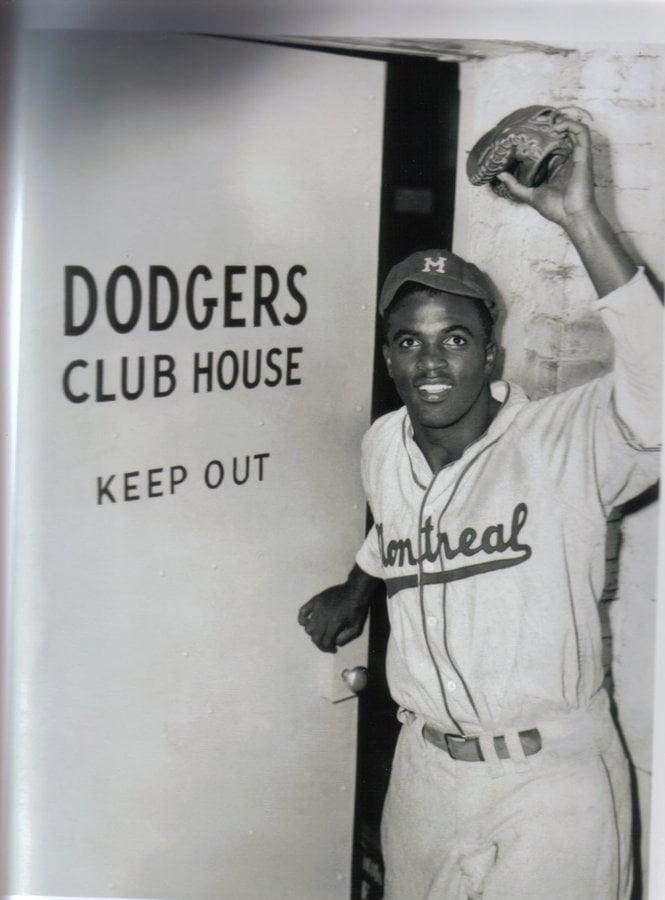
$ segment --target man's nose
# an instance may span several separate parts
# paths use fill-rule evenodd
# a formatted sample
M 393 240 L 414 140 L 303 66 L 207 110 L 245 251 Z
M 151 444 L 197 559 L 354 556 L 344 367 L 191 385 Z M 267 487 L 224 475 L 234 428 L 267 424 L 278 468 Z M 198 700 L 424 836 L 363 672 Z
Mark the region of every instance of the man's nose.
M 433 346 L 424 348 L 419 361 L 422 370 L 427 372 L 440 370 L 444 370 L 448 368 L 448 360 L 444 349 L 436 346 Z

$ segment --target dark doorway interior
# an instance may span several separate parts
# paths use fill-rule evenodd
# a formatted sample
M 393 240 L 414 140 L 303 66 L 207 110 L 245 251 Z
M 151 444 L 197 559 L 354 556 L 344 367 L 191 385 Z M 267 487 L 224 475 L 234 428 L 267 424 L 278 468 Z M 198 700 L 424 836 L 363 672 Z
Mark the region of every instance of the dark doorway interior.
M 415 250 L 439 247 L 450 248 L 452 243 L 458 126 L 458 65 L 427 58 L 392 57 L 387 63 L 381 220 L 378 281 L 380 286 L 391 265 Z M 379 824 L 399 725 L 395 718 L 396 708 L 389 695 L 385 675 L 385 653 L 389 629 L 384 596 L 376 596 L 372 605 L 368 654 L 369 684 L 359 698 L 358 754 L 352 885 L 352 899 L 375 900 L 383 896 Z M 377 320 L 373 394 L 372 420 L 401 405 L 383 364 L 380 324 Z

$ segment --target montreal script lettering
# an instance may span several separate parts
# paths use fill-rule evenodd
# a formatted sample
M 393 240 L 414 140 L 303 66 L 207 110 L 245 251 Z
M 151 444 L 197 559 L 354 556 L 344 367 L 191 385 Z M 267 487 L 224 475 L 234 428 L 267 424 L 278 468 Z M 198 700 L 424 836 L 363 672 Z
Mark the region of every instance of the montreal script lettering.
M 385 540 L 383 524 L 379 522 L 376 527 L 379 545 L 383 566 L 387 568 L 395 566 L 417 565 L 425 561 L 437 562 L 442 554 L 448 562 L 459 556 L 470 557 L 482 552 L 486 554 L 501 554 L 511 551 L 519 555 L 510 559 L 510 564 L 515 565 L 529 559 L 532 551 L 530 546 L 519 541 L 520 533 L 526 521 L 528 512 L 527 505 L 522 502 L 514 508 L 508 536 L 506 538 L 506 528 L 502 523 L 489 525 L 480 535 L 475 528 L 463 528 L 456 540 L 446 532 L 435 532 L 431 517 L 426 519 L 419 532 L 419 552 L 414 551 L 410 538 Z

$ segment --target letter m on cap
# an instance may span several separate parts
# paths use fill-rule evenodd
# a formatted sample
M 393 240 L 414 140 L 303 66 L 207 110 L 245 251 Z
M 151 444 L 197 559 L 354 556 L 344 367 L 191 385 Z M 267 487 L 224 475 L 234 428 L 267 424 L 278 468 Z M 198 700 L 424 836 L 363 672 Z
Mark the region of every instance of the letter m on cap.
M 434 269 L 441 274 L 445 274 L 445 268 L 446 258 L 440 256 L 436 259 L 429 257 L 425 258 L 422 272 L 426 273 Z

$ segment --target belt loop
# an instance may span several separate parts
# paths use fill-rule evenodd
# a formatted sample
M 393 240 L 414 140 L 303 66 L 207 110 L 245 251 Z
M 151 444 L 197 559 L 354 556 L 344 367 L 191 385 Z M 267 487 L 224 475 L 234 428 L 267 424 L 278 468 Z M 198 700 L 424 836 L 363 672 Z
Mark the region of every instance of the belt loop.
M 493 736 L 485 732 L 478 735 L 478 739 L 485 763 L 488 768 L 492 778 L 502 777 L 504 774 L 503 762 L 498 756 L 494 744 Z
M 517 766 L 524 766 L 527 761 L 525 751 L 519 735 L 516 730 L 510 730 L 505 732 L 504 737 L 511 761 Z

